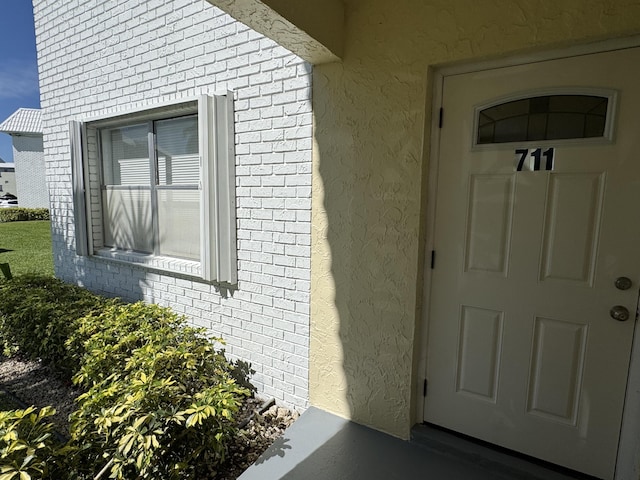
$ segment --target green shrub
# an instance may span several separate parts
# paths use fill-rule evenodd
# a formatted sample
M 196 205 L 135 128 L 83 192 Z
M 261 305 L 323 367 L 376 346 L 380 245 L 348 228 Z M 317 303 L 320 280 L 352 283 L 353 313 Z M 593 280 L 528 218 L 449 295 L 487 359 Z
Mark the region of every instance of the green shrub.
M 19 480 L 59 478 L 55 473 L 56 456 L 66 453 L 65 449 L 61 447 L 53 435 L 53 424 L 43 422 L 46 418 L 56 413 L 52 407 L 46 407 L 38 411 L 34 406 L 23 410 L 0 411 L 0 480 L 8 480 L 15 479 Z
M 91 480 L 103 466 L 109 466 L 111 479 L 197 479 L 210 477 L 210 470 L 224 462 L 229 439 L 237 432 L 235 416 L 244 400 L 255 388 L 249 383 L 250 365 L 239 361 L 231 363 L 226 360 L 224 350 L 214 347 L 214 341 L 222 345 L 222 339 L 205 337 L 205 330 L 187 326 L 186 319 L 167 308 L 142 303 L 126 304 L 94 295 L 85 290 L 49 277 L 20 276 L 8 281 L 0 281 L 0 341 L 32 358 L 42 358 L 68 375 L 73 373 L 73 380 L 84 392 L 76 401 L 78 408 L 71 416 L 70 442 L 64 447 L 65 455 L 58 456 L 51 465 L 48 458 L 55 452 L 44 443 L 36 458 L 14 459 L 0 464 L 0 480 L 28 478 L 35 471 L 58 468 L 57 479 Z M 39 417 L 27 416 L 28 421 L 41 422 Z M 39 427 L 46 435 L 50 427 Z M 8 416 L 7 422 L 19 420 Z M 20 472 L 28 467 L 34 471 Z
M 79 409 L 72 414 L 72 445 L 78 449 L 73 473 L 80 478 L 92 472 L 82 470 L 85 465 L 105 465 L 112 459 L 111 478 L 163 479 L 206 478 L 207 472 L 224 461 L 229 439 L 237 431 L 234 416 L 250 391 L 237 384 L 232 375 L 241 375 L 211 343 L 221 339 L 204 337 L 204 330 L 187 327 L 184 318 L 163 307 L 137 303 L 128 305 L 110 305 L 101 312 L 91 314 L 81 320 L 81 326 L 68 340 L 69 351 L 85 351 L 80 370 L 73 380 L 87 391 L 78 398 Z
M 10 280 L 0 281 L 0 338 L 5 354 L 17 351 L 31 359 L 41 359 L 69 377 L 78 369 L 78 362 L 68 350 L 64 343 L 78 327 L 78 319 L 93 311 L 115 302 L 93 294 L 86 290 L 63 282 L 51 277 L 31 275 L 17 276 Z
M 40 220 L 50 220 L 49 210 L 46 208 L 33 208 L 14 207 L 10 208 L 0 208 L 0 223 L 5 222 L 25 221 Z

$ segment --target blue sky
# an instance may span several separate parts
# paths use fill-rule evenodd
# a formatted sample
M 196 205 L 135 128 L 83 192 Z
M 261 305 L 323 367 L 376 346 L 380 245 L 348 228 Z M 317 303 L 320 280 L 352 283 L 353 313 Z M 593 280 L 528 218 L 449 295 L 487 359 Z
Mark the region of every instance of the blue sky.
M 33 14 L 31 0 L 1 0 L 0 5 L 0 122 L 4 120 L 16 110 L 21 107 L 40 108 L 35 39 Z M 0 157 L 6 162 L 11 162 L 13 158 L 10 136 L 0 132 Z

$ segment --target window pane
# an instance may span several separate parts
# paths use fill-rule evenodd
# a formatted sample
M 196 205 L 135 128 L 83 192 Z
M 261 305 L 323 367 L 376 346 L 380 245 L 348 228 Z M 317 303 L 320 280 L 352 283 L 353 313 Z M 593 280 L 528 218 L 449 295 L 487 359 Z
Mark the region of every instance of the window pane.
M 550 138 L 558 139 L 579 138 L 584 138 L 585 125 L 585 115 L 568 113 L 550 113 L 548 121 L 548 130 Z
M 599 132 L 604 132 L 606 118 L 605 116 L 595 115 L 586 115 L 585 128 L 585 136 L 590 137 L 595 137 L 599 136 Z
M 598 106 L 603 105 L 606 107 L 606 100 L 600 97 L 576 95 L 558 95 L 549 97 L 549 112 L 572 113 L 587 113 L 597 108 Z M 601 114 L 606 114 L 606 108 L 603 113 Z
M 527 116 L 517 116 L 495 122 L 495 127 L 494 142 L 499 143 L 511 142 L 520 140 L 524 131 L 526 135 L 528 118 Z
M 108 189 L 103 191 L 104 223 L 104 246 L 114 247 L 119 249 L 145 252 L 149 253 L 153 251 L 153 233 L 150 194 L 149 190 Z
M 528 117 L 528 125 L 527 138 L 530 140 L 542 140 L 546 138 L 547 134 L 547 129 L 548 115 L 543 113 L 544 114 L 533 114 Z
M 102 131 L 102 154 L 105 185 L 150 185 L 150 170 L 148 144 L 148 128 L 147 124 L 143 124 Z
M 197 260 L 200 256 L 200 192 L 196 190 L 164 190 L 158 190 L 159 247 L 159 254 Z
M 524 100 L 519 100 L 497 105 L 489 109 L 484 110 L 483 112 L 486 116 L 494 121 L 525 115 L 529 112 L 530 106 L 530 101 L 526 99 Z
M 476 139 L 477 144 L 505 143 L 523 141 L 602 137 L 604 135 L 609 98 L 589 95 L 547 95 L 512 101 L 490 107 L 478 112 Z
M 494 138 L 495 132 L 495 123 L 491 123 L 489 124 L 480 126 L 478 130 L 478 136 L 477 143 L 480 144 L 488 143 L 492 143 Z
M 155 123 L 158 157 L 158 185 L 189 184 L 193 185 L 198 184 L 199 178 L 198 131 L 197 116 L 189 116 L 159 121 Z

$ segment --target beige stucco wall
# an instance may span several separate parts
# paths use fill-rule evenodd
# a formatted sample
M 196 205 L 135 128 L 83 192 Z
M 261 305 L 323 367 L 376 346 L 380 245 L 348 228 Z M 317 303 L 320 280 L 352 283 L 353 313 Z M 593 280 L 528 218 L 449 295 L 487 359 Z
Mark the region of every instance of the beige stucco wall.
M 315 66 L 314 74 L 315 154 L 314 158 L 311 319 L 310 400 L 313 405 L 406 439 L 413 420 L 416 363 L 419 355 L 420 302 L 422 286 L 426 185 L 429 145 L 430 67 L 456 61 L 470 61 L 640 33 L 640 2 L 619 0 L 428 0 L 350 0 L 346 2 L 343 62 Z

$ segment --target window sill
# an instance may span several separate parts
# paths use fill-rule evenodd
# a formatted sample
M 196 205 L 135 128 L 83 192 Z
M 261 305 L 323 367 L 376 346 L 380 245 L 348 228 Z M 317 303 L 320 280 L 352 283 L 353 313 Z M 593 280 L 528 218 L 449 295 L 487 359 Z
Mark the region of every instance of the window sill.
M 202 279 L 202 271 L 200 262 L 189 260 L 170 257 L 157 256 L 150 254 L 106 248 L 102 248 L 94 251 L 94 256 L 120 263 L 139 266 L 172 274 L 177 274 L 195 277 Z

